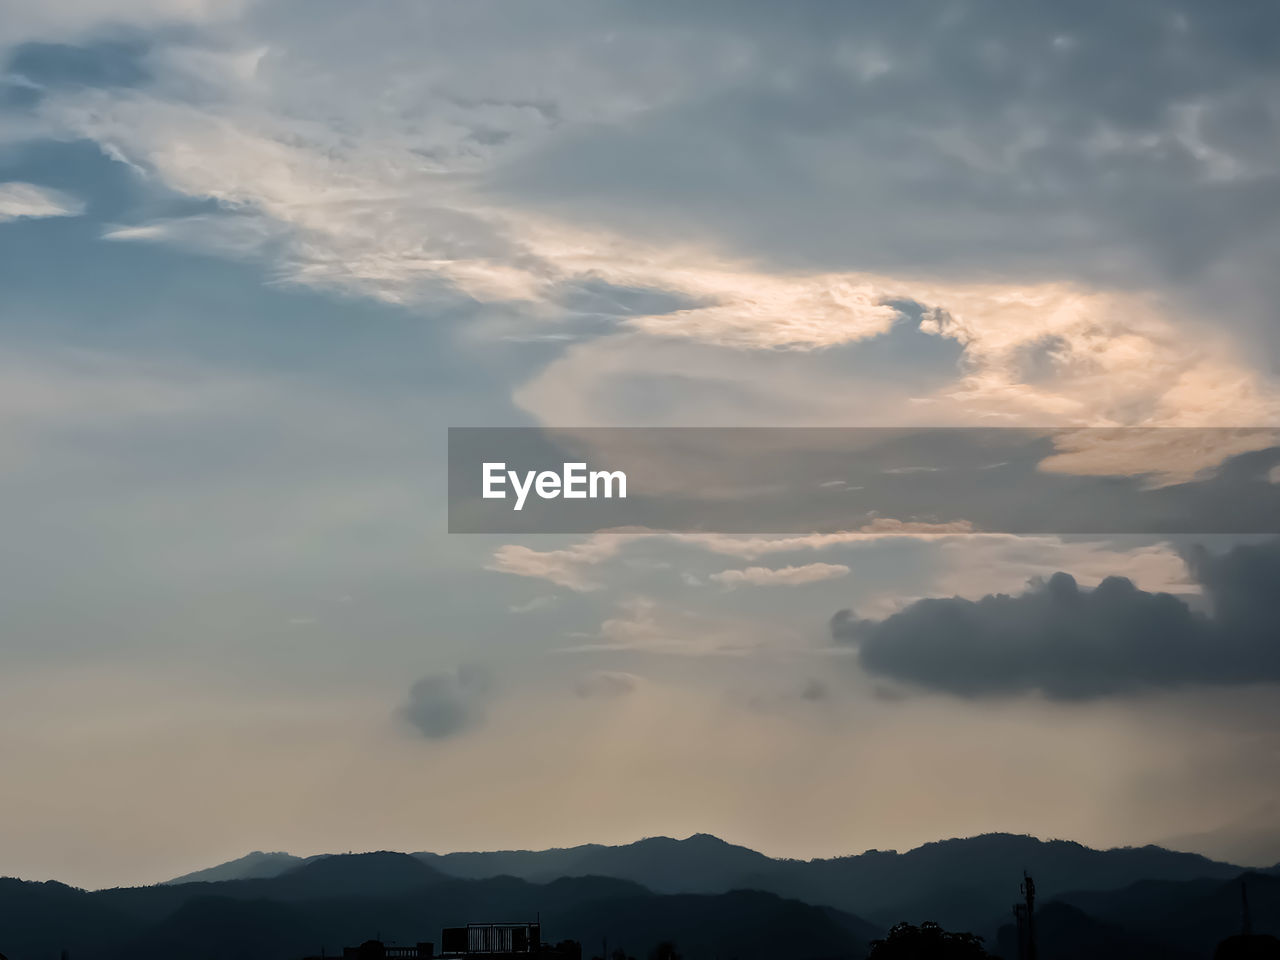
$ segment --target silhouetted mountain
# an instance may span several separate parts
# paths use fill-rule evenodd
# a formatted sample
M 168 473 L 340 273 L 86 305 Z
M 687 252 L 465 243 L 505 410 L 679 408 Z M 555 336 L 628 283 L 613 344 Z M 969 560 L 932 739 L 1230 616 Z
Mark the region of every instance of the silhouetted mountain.
M 572 872 L 588 872 L 630 879 L 664 893 L 717 892 L 733 888 L 758 889 L 816 904 L 826 904 L 855 912 L 886 926 L 901 920 L 933 920 L 953 929 L 990 928 L 1007 914 L 1012 886 L 1025 868 L 1039 879 L 1044 898 L 1071 889 L 1115 890 L 1144 878 L 1179 880 L 1234 877 L 1242 868 L 1152 846 L 1098 851 L 1070 841 L 1043 841 L 1028 836 L 992 834 L 927 844 L 904 853 L 877 851 L 833 859 L 776 860 L 703 834 L 683 840 L 652 838 L 624 846 L 590 846 L 538 851 L 415 855 L 445 872 L 477 878 L 493 870 L 537 881 Z
M 64 948 L 76 957 L 104 956 L 98 952 L 103 944 L 113 945 L 122 942 L 136 926 L 131 918 L 91 894 L 56 882 L 28 882 L 4 877 L 0 882 L 0 951 L 13 960 L 54 960 Z
M 632 880 L 659 892 L 722 892 L 742 885 L 743 879 L 768 870 L 777 861 L 744 847 L 730 844 L 711 835 L 697 834 L 683 840 L 655 836 L 624 846 L 585 845 L 541 851 L 509 851 L 438 854 L 420 853 L 414 855 L 445 873 L 460 877 L 478 878 L 499 875 L 510 875 L 537 882 L 562 876 L 583 875 L 612 876 Z
M 302 858 L 283 852 L 267 852 L 255 851 L 247 855 L 209 868 L 192 872 L 172 879 L 166 882 L 173 885 L 194 882 L 215 882 L 227 880 L 268 878 L 276 876 L 316 858 Z
M 1068 890 L 1112 890 L 1143 880 L 1227 879 L 1241 872 L 1241 867 L 1153 846 L 1097 850 L 1072 842 L 1003 834 L 939 841 L 904 852 L 869 851 L 855 856 L 805 861 L 776 860 L 704 833 L 680 840 L 657 836 L 619 847 L 593 844 L 539 851 L 513 851 L 413 854 L 418 860 L 449 876 L 472 879 L 508 875 L 540 884 L 562 876 L 595 875 L 631 880 L 660 893 L 718 893 L 733 889 L 757 889 L 815 904 L 826 904 L 865 915 L 886 926 L 901 920 L 936 920 L 948 928 L 965 929 L 998 923 L 1007 913 L 1010 881 L 1026 869 L 1040 880 L 1045 899 Z M 230 868 L 240 860 L 213 869 Z
M 384 851 L 374 853 L 335 855 L 305 863 L 274 878 L 239 882 L 250 885 L 253 896 L 283 900 L 394 896 L 412 892 L 445 879 L 445 875 L 411 855 Z
M 392 853 L 325 858 L 275 878 L 118 889 L 88 892 L 58 885 L 7 881 L 0 885 L 0 943 L 12 960 L 53 960 L 64 947 L 80 960 L 293 960 L 377 937 L 388 942 L 437 941 L 441 927 L 481 919 L 540 916 L 547 936 L 585 940 L 588 945 L 606 936 L 640 957 L 661 940 L 675 940 L 688 960 L 730 955 L 746 960 L 776 956 L 780 948 L 791 958 L 861 957 L 866 941 L 881 932 L 858 917 L 757 892 L 741 891 L 712 895 L 659 896 L 630 881 L 596 877 L 569 878 L 538 886 L 509 876 L 475 881 L 447 878 L 415 858 Z
M 1258 872 L 1249 872 L 1228 882 L 1203 880 L 1178 883 L 1153 881 L 1139 882 L 1116 892 L 1075 892 L 1062 895 L 1059 899 L 1103 921 L 1114 924 L 1135 934 L 1176 944 L 1207 956 L 1216 944 L 1228 934 L 1239 932 L 1241 920 L 1241 881 L 1247 884 L 1253 931 L 1262 934 L 1280 935 L 1280 877 Z
M 1038 960 L 1156 960 L 1197 960 L 1206 954 L 1183 948 L 1174 942 L 1146 937 L 1128 931 L 1117 925 L 1101 921 L 1076 908 L 1060 902 L 1052 902 L 1037 911 Z M 1006 960 L 1017 958 L 1015 926 L 1010 925 L 1001 928 L 994 953 Z
M 836 957 L 863 956 L 867 942 L 884 932 L 855 916 L 831 909 L 817 907 L 755 891 L 735 891 L 725 894 L 648 896 L 604 901 L 580 907 L 562 916 L 563 928 L 574 930 L 584 944 L 584 953 L 597 948 L 607 936 L 611 951 L 617 946 L 636 956 L 645 956 L 653 943 L 662 940 L 674 941 L 686 958 L 706 957 L 769 958 Z
M 747 879 L 747 884 L 810 902 L 825 902 L 844 909 L 857 902 L 859 914 L 886 925 L 899 921 L 935 920 L 948 929 L 983 929 L 990 918 L 1006 917 L 1018 880 L 1024 870 L 1035 876 L 1043 900 L 1070 889 L 1115 890 L 1145 878 L 1180 880 L 1207 877 L 1224 879 L 1239 874 L 1240 868 L 1192 854 L 1171 852 L 1154 846 L 1095 850 L 1073 842 L 1004 834 L 992 834 L 927 844 L 901 854 L 872 851 L 858 856 L 809 862 L 779 861 L 767 876 Z
M 280 902 L 345 898 L 395 897 L 422 893 L 425 888 L 448 878 L 412 856 L 396 853 L 381 852 L 362 854 L 336 855 L 310 859 L 278 876 L 269 878 L 176 884 L 169 883 L 149 887 L 105 889 L 94 896 L 141 923 L 157 923 L 194 899 L 213 896 L 239 900 L 270 900 Z
M 1114 891 L 1139 881 L 1182 881 L 1231 878 L 1240 873 L 1240 867 L 1153 846 L 1098 851 L 1073 842 L 996 833 L 923 845 L 905 852 L 872 850 L 855 856 L 813 860 L 777 860 L 701 833 L 682 841 L 660 836 L 621 846 L 586 845 L 549 850 L 514 850 L 412 855 L 435 873 L 417 874 L 404 856 L 387 854 L 387 876 L 376 879 L 376 890 L 392 895 L 440 878 L 440 873 L 459 878 L 510 876 L 537 883 L 585 874 L 626 879 L 661 893 L 720 893 L 730 890 L 760 890 L 812 904 L 827 905 L 864 916 L 885 927 L 901 920 L 935 920 L 947 928 L 993 933 L 1008 915 L 1015 880 L 1026 870 L 1038 878 L 1043 901 L 1070 890 Z M 313 860 L 259 883 L 284 882 L 284 888 L 253 888 L 252 895 L 288 900 L 320 895 L 325 869 L 355 877 L 347 867 L 320 867 L 327 860 L 349 863 L 338 856 Z M 384 873 L 370 861 L 370 873 Z M 287 892 L 293 884 L 302 884 L 297 893 Z

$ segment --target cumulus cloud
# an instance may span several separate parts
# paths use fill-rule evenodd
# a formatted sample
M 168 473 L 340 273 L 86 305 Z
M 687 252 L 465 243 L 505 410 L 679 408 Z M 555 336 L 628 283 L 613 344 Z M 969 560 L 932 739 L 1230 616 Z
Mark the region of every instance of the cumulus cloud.
M 1088 699 L 1142 690 L 1185 686 L 1280 682 L 1280 648 L 1274 627 L 1280 611 L 1280 539 L 1261 544 L 1239 545 L 1219 555 L 1198 547 L 1185 555 L 1189 575 L 1202 589 L 1210 611 L 1198 611 L 1180 596 L 1139 590 L 1127 577 L 1108 577 L 1091 590 L 1082 590 L 1072 576 L 1060 571 L 1017 595 L 993 594 L 976 601 L 957 597 L 922 599 L 881 620 L 862 619 L 848 609 L 838 612 L 830 622 L 833 639 L 856 646 L 859 662 L 869 673 L 968 697 L 1037 690 L 1055 699 Z
M 424 736 L 430 739 L 444 739 L 464 733 L 482 723 L 492 688 L 492 676 L 486 668 L 475 665 L 466 665 L 454 670 L 425 675 L 410 688 L 407 703 L 400 708 L 401 717 Z
M 809 564 L 776 568 L 754 566 L 743 569 L 731 569 L 711 574 L 708 579 L 731 588 L 738 585 L 768 586 L 773 585 L 792 586 L 813 583 L 847 576 L 851 572 L 849 567 L 841 564 L 816 562 Z
M 0 222 L 26 218 L 40 218 L 78 216 L 85 210 L 83 202 L 67 193 L 54 189 L 20 181 L 0 182 Z

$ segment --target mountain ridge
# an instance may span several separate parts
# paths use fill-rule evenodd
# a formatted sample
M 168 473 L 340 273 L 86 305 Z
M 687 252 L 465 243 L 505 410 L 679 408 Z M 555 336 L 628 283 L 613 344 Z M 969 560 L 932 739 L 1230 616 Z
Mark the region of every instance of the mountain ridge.
M 446 853 L 416 851 L 409 854 L 431 865 L 476 863 L 503 858 L 553 858 L 571 855 L 596 855 L 602 852 L 632 850 L 653 844 L 704 845 L 710 840 L 719 848 L 742 852 L 755 860 L 775 864 L 827 864 L 880 856 L 905 857 L 948 846 L 986 840 L 1015 839 L 1045 845 L 1065 844 L 1086 851 L 1103 854 L 1150 852 L 1169 855 L 1239 872 L 1251 869 L 1266 871 L 1280 870 L 1280 862 L 1270 867 L 1243 864 L 1215 859 L 1196 852 L 1179 850 L 1157 844 L 1092 847 L 1077 841 L 998 831 L 929 841 L 905 850 L 870 848 L 858 853 L 808 858 L 774 857 L 704 832 L 695 833 L 681 839 L 657 834 L 624 844 L 587 843 L 562 847 L 454 851 Z M 255 851 L 247 855 L 161 882 L 168 884 L 234 879 L 267 878 L 316 860 L 340 855 L 325 853 L 302 857 L 283 852 L 266 853 Z M 480 874 L 464 870 L 446 871 L 454 876 L 476 878 L 481 876 L 516 875 L 504 870 Z M 243 864 L 259 873 L 237 873 L 235 868 Z
M 993 833 L 928 842 L 904 852 L 875 850 L 834 858 L 778 859 L 700 832 L 686 838 L 650 837 L 625 845 L 588 844 L 538 851 L 457 852 L 448 854 L 421 852 L 408 855 L 445 876 L 471 880 L 509 876 L 533 883 L 546 883 L 560 877 L 597 876 L 632 881 L 655 893 L 669 895 L 722 893 L 731 890 L 757 890 L 853 913 L 886 927 L 900 920 L 935 920 L 948 927 L 980 922 L 992 930 L 1006 914 L 1024 869 L 1036 876 L 1043 899 L 1072 890 L 1116 891 L 1138 881 L 1224 880 L 1241 874 L 1246 868 L 1152 845 L 1097 850 L 1071 840 L 1044 840 L 1026 835 Z
M 86 891 L 55 883 L 0 879 L 0 943 L 14 960 L 55 956 L 64 949 L 81 960 L 290 960 L 375 939 L 395 944 L 434 940 L 441 928 L 480 919 L 539 918 L 548 936 L 598 943 L 602 937 L 640 957 L 662 940 L 677 939 L 689 960 L 711 960 L 728 952 L 742 960 L 767 960 L 784 937 L 798 960 L 862 956 L 868 940 L 883 933 L 878 926 L 855 915 L 758 891 L 673 896 L 657 894 L 629 881 L 597 877 L 563 878 L 541 886 L 507 876 L 476 881 L 447 877 L 407 854 L 383 853 L 332 856 L 273 877 Z

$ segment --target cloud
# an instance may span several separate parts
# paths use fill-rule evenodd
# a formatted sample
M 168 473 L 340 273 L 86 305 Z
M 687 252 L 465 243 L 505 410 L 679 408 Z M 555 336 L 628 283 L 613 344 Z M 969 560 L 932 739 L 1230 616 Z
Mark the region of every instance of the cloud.
M 634 323 L 611 335 L 576 343 L 515 392 L 515 402 L 543 423 L 606 426 L 688 425 L 688 408 L 700 409 L 699 426 L 880 426 L 1253 426 L 1280 421 L 1280 392 L 1225 329 L 1208 329 L 1182 307 L 1153 293 L 1087 289 L 1060 284 L 971 284 L 879 277 L 886 299 L 905 298 L 927 307 L 927 314 L 914 328 L 924 336 L 959 346 L 960 358 L 945 376 L 935 372 L 926 381 L 913 378 L 914 356 L 898 358 L 866 376 L 850 377 L 837 357 L 781 358 L 775 348 L 787 346 L 829 351 L 844 345 L 850 358 L 885 334 L 870 330 L 860 340 L 843 335 L 841 326 L 817 324 L 806 342 L 771 340 L 769 318 L 762 319 L 755 351 L 711 349 L 720 342 L 689 317 L 667 317 L 663 325 L 687 324 L 682 343 L 673 342 L 670 328 L 663 337 L 637 336 Z M 1050 340 L 1060 345 L 1030 367 L 1027 358 Z
M 949 13 L 945 31 L 911 30 L 915 18 L 846 11 L 793 19 L 757 12 L 727 20 L 671 9 L 655 16 L 624 5 L 519 18 L 405 5 L 368 19 L 337 10 L 306 23 L 249 9 L 213 30 L 156 38 L 144 88 L 54 90 L 40 101 L 34 119 L 49 136 L 88 138 L 173 190 L 212 202 L 236 222 L 125 224 L 113 233 L 269 257 L 283 279 L 417 307 L 462 301 L 511 313 L 506 335 L 582 339 L 517 392 L 518 403 L 544 423 L 685 422 L 694 400 L 703 422 L 873 423 L 1180 424 L 1275 422 L 1280 406 L 1264 366 L 1214 325 L 1251 305 L 1265 319 L 1272 274 L 1263 252 L 1276 232 L 1274 64 L 1255 56 L 1230 18 L 1189 5 L 1122 15 Z M 899 384 L 886 395 L 834 364 L 798 363 L 774 376 L 780 350 L 816 353 L 883 340 L 909 312 L 919 335 L 959 347 L 963 358 L 945 382 L 903 387 L 914 359 L 902 356 L 883 379 Z M 1147 77 L 1118 102 L 1102 78 L 1112 70 Z M 1273 15 L 1258 13 L 1250 29 L 1266 36 Z M 1170 74 L 1171 58 L 1199 67 Z
M 1239 429 L 1110 431 L 1086 430 L 1064 431 L 1053 434 L 1055 453 L 1037 463 L 1040 471 L 1081 476 L 1145 476 L 1148 489 L 1207 479 L 1227 460 L 1247 453 L 1270 449 L 1280 445 L 1280 431 L 1268 428 Z M 1263 415 L 1260 423 L 1271 419 Z
M 697 657 L 712 656 L 739 656 L 760 650 L 779 639 L 777 630 L 767 637 L 762 635 L 758 624 L 666 607 L 649 597 L 635 596 L 619 602 L 615 615 L 605 619 L 596 633 L 576 635 L 576 643 L 562 647 L 557 652 L 568 654 L 594 653 L 609 651 Z
M 993 594 L 976 601 L 956 597 L 922 599 L 881 620 L 864 620 L 844 609 L 830 620 L 833 639 L 856 646 L 859 662 L 867 672 L 928 688 L 971 697 L 1039 691 L 1051 698 L 1083 700 L 1156 688 L 1280 682 L 1280 649 L 1274 626 L 1280 614 L 1280 539 L 1238 546 L 1218 555 L 1199 547 L 1186 553 L 1187 571 L 1204 592 L 1210 612 L 1195 611 L 1183 597 L 1140 590 L 1126 577 L 1108 577 L 1091 590 L 1082 590 L 1071 575 L 1061 571 L 1015 595 Z
M 509 605 L 508 610 L 512 613 L 519 614 L 550 610 L 559 605 L 559 597 L 553 594 L 536 596 L 527 601 Z
M 816 562 L 809 564 L 776 568 L 754 566 L 743 569 L 731 569 L 709 575 L 709 579 L 730 588 L 742 584 L 761 586 L 779 585 L 792 586 L 813 583 L 847 576 L 851 572 L 849 567 L 841 564 Z
M 483 721 L 492 686 L 492 676 L 486 668 L 468 664 L 455 670 L 430 674 L 417 681 L 410 689 L 407 703 L 399 711 L 401 717 L 428 739 L 444 739 L 461 734 L 475 727 Z
M 160 219 L 141 224 L 111 227 L 104 231 L 103 239 L 120 242 L 163 242 L 182 249 L 237 258 L 269 252 L 280 231 L 266 218 L 251 215 L 219 214 Z
M 976 532 L 967 520 L 944 523 L 901 521 L 890 518 L 878 518 L 857 529 L 837 532 L 771 536 L 706 533 L 674 533 L 643 530 L 597 533 L 566 547 L 541 551 L 519 544 L 506 544 L 495 550 L 486 570 L 539 579 L 580 592 L 597 591 L 605 586 L 602 565 L 617 557 L 632 545 L 648 542 L 666 542 L 690 546 L 717 555 L 753 560 L 767 555 L 821 550 L 893 537 L 930 540 L 966 535 Z M 787 569 L 805 571 L 799 574 L 792 573 L 782 577 L 807 576 L 823 579 L 841 575 L 832 564 L 811 564 Z M 724 582 L 749 580 L 732 575 L 743 571 L 724 571 Z M 761 567 L 754 567 L 752 577 L 762 579 Z
M 34 219 L 40 218 L 79 216 L 84 210 L 83 202 L 65 192 L 20 181 L 0 182 L 0 222 L 26 218 Z
M 86 42 L 105 30 L 185 28 L 233 17 L 243 10 L 248 0 L 113 0 L 109 3 L 57 0 L 33 4 L 18 0 L 0 0 L 0 19 L 6 26 L 5 35 L 0 41 L 0 54 L 5 48 L 32 41 Z
M 584 699 L 602 699 L 613 700 L 628 696 L 636 690 L 640 682 L 639 678 L 634 674 L 616 671 L 597 671 L 581 676 L 575 681 L 573 689 L 576 695 Z
M 592 569 L 602 562 L 615 556 L 629 537 L 616 535 L 599 535 L 565 548 L 546 551 L 538 551 L 522 545 L 510 544 L 497 548 L 487 570 L 546 580 L 558 586 L 582 592 L 600 589 L 602 585 L 597 578 L 591 576 Z

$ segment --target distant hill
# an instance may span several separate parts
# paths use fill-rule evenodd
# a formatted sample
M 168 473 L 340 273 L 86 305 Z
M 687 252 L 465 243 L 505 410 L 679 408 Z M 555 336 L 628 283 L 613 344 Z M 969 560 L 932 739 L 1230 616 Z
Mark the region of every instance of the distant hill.
M 992 834 L 930 843 L 903 853 L 878 851 L 831 859 L 777 860 L 701 833 L 683 840 L 651 838 L 623 846 L 588 845 L 553 850 L 414 855 L 448 874 L 475 878 L 503 873 L 535 881 L 580 872 L 627 878 L 662 893 L 708 893 L 737 888 L 762 890 L 788 897 L 856 912 L 886 926 L 900 920 L 935 920 L 950 928 L 996 924 L 1007 912 L 1024 869 L 1036 875 L 1044 897 L 1072 889 L 1112 890 L 1142 879 L 1187 880 L 1201 877 L 1223 879 L 1240 874 L 1241 867 L 1153 846 L 1096 850 L 1073 842 L 1007 834 Z
M 1227 882 L 1206 880 L 1178 882 L 1160 881 L 1142 881 L 1118 891 L 1065 893 L 1059 900 L 1137 935 L 1165 940 L 1205 954 L 1227 934 L 1239 932 L 1241 920 L 1241 883 L 1246 883 L 1254 933 L 1280 936 L 1280 878 L 1266 873 L 1250 871 Z
M 993 934 L 1006 918 L 1024 868 L 1037 878 L 1043 900 L 1074 890 L 1115 891 L 1139 881 L 1223 880 L 1240 874 L 1242 867 L 1153 846 L 1096 850 L 1074 842 L 1008 834 L 992 834 L 933 842 L 905 852 L 871 851 L 853 856 L 803 861 L 775 859 L 704 833 L 679 840 L 659 836 L 620 846 L 592 844 L 548 850 L 413 854 L 417 861 L 441 875 L 473 880 L 507 875 L 538 884 L 571 876 L 605 876 L 630 881 L 663 894 L 703 894 L 750 888 L 812 904 L 827 905 L 862 916 L 884 927 L 900 920 L 934 920 L 951 929 L 970 929 Z M 250 857 L 214 868 L 231 874 L 233 865 L 248 860 L 247 868 L 266 869 Z M 308 865 L 324 862 L 313 857 Z
M 180 884 L 193 882 L 214 882 L 226 880 L 268 878 L 276 876 L 315 858 L 302 858 L 283 852 L 267 852 L 255 851 L 245 856 L 208 868 L 195 871 L 167 881 L 168 884 Z
M 1205 952 L 1187 948 L 1174 942 L 1131 932 L 1118 925 L 1099 920 L 1074 907 L 1058 902 L 1050 902 L 1037 912 L 1037 930 L 1038 960 L 1194 960 L 1207 956 Z M 995 948 L 996 954 L 1005 960 L 1017 960 L 1016 929 L 1010 925 L 1001 929 Z
M 266 938 L 295 937 L 305 925 L 334 948 L 344 936 L 397 930 L 399 938 L 438 937 L 437 926 L 526 910 L 563 924 L 567 937 L 643 940 L 647 935 L 719 944 L 721 953 L 758 919 L 775 938 L 803 921 L 806 948 L 820 952 L 835 943 L 862 943 L 899 921 L 935 920 L 947 928 L 981 933 L 994 947 L 1025 869 L 1036 877 L 1048 931 L 1092 956 L 1179 956 L 1166 931 L 1180 928 L 1201 953 L 1234 929 L 1239 905 L 1213 899 L 1241 867 L 1153 846 L 1096 850 L 1077 843 L 1001 833 L 940 841 L 904 852 L 870 851 L 854 856 L 804 861 L 778 859 L 699 833 L 684 840 L 658 837 L 618 846 L 592 844 L 544 851 L 340 855 L 297 860 L 286 854 L 258 854 L 214 868 L 220 877 L 240 871 L 260 874 L 212 882 L 200 880 L 145 888 L 98 891 L 96 901 L 98 926 L 122 920 L 149 931 L 133 956 L 178 955 L 174 940 L 195 930 L 238 929 Z M 1260 875 L 1259 898 L 1270 896 L 1261 884 L 1280 884 L 1280 877 Z M 695 921 L 701 913 L 718 919 L 703 930 Z M 321 903 L 337 904 L 336 913 L 312 912 Z M 764 899 L 734 918 L 752 896 Z M 732 955 L 752 955 L 735 947 Z
M 660 940 L 675 940 L 688 960 L 733 956 L 743 960 L 765 960 L 782 950 L 794 960 L 862 957 L 867 941 L 883 931 L 854 915 L 753 891 L 673 896 L 656 894 L 635 883 L 614 878 L 576 876 L 538 885 L 509 876 L 475 880 L 448 877 L 416 858 L 400 853 L 332 856 L 301 865 L 275 877 L 84 892 L 58 884 L 0 881 L 0 945 L 12 960 L 46 960 L 66 948 L 76 960 L 288 960 L 324 952 L 332 954 L 375 936 L 389 942 L 437 941 L 441 927 L 479 920 L 540 917 L 547 937 L 583 939 L 587 957 L 593 945 L 604 938 L 641 958 Z
M 1153 846 L 1096 850 L 1074 842 L 1005 834 L 990 834 L 927 844 L 904 853 L 871 852 L 851 857 L 803 862 L 779 860 L 767 875 L 747 884 L 811 902 L 824 902 L 843 908 L 858 902 L 860 914 L 883 924 L 931 919 L 949 928 L 980 928 L 984 914 L 992 918 L 1006 918 L 1024 869 L 1035 877 L 1043 900 L 1072 889 L 1116 890 L 1142 879 L 1190 880 L 1202 877 L 1224 879 L 1240 874 L 1241 868 L 1192 854 L 1174 852 Z
M 745 847 L 730 844 L 711 835 L 697 833 L 683 840 L 657 836 L 622 846 L 587 845 L 538 851 L 507 851 L 439 854 L 419 853 L 414 855 L 449 875 L 473 878 L 508 875 L 534 881 L 544 881 L 563 876 L 582 875 L 612 876 L 632 880 L 659 892 L 722 892 L 743 885 L 744 879 L 768 871 L 777 861 Z

